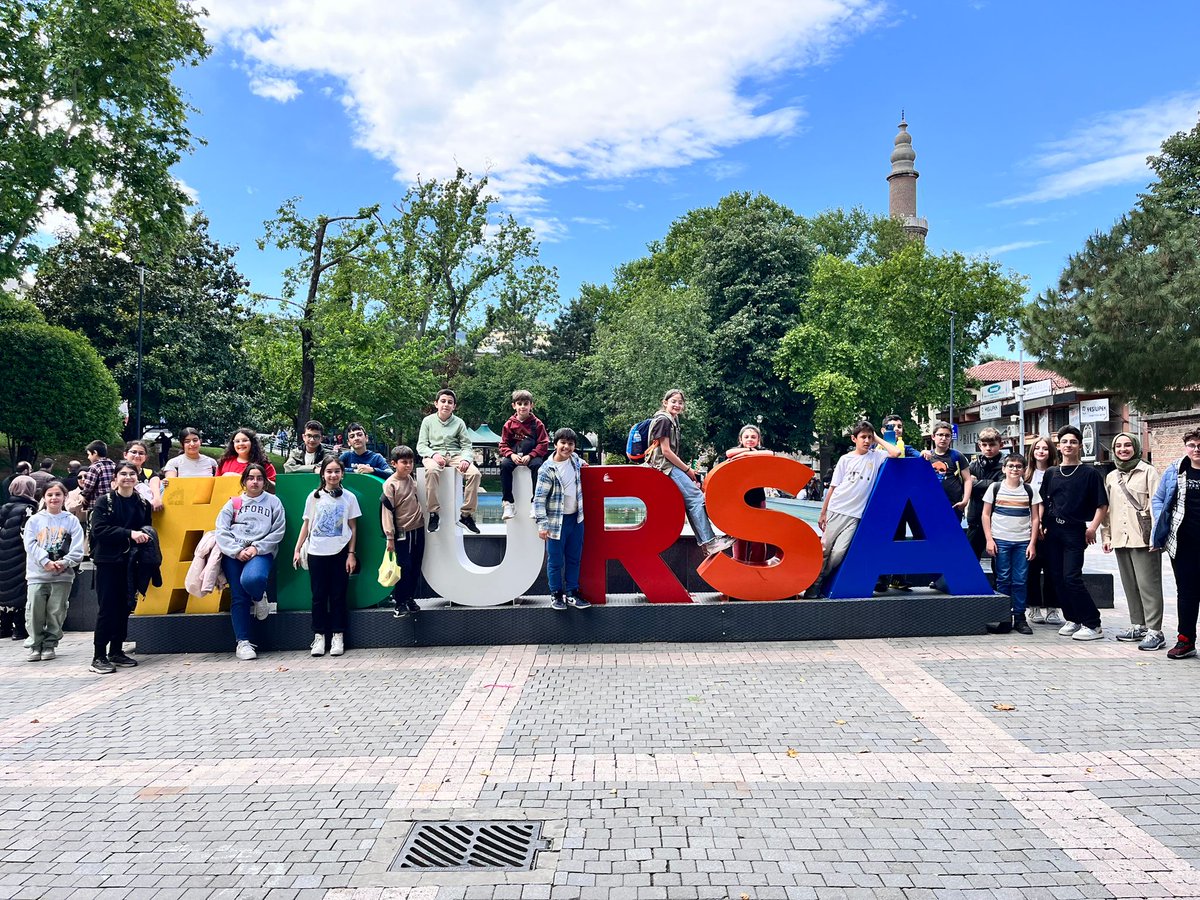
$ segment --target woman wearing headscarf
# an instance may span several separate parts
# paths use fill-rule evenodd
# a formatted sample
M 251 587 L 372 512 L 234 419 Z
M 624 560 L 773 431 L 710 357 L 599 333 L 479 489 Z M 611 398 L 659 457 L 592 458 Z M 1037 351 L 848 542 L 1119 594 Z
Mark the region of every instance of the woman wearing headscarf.
M 1104 553 L 1115 552 L 1122 585 L 1127 599 L 1131 626 L 1116 636 L 1118 641 L 1137 642 L 1140 650 L 1159 650 L 1166 644 L 1162 629 L 1163 607 L 1161 553 L 1151 549 L 1151 499 L 1158 488 L 1160 476 L 1156 469 L 1142 459 L 1140 441 L 1132 433 L 1122 432 L 1113 439 L 1112 452 L 1116 468 L 1106 476 L 1105 485 L 1109 499 L 1107 514 L 1100 526 Z
M 18 475 L 9 484 L 10 499 L 0 507 L 0 637 L 10 637 L 14 640 L 23 640 L 28 637 L 25 624 L 25 609 L 27 592 L 26 573 L 26 554 L 22 533 L 24 525 L 37 509 L 35 500 L 36 482 L 29 475 Z

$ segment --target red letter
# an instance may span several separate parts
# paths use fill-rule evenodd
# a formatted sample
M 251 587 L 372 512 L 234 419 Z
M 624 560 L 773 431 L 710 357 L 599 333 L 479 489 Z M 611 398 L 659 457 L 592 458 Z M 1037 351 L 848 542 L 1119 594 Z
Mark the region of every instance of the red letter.
M 652 468 L 641 466 L 590 466 L 582 469 L 585 524 L 585 540 L 581 564 L 581 593 L 594 603 L 605 603 L 607 560 L 612 559 L 620 561 L 650 602 L 692 602 L 689 594 L 658 554 L 674 545 L 680 535 L 684 519 L 684 504 L 679 490 L 667 476 Z M 605 501 L 606 497 L 635 497 L 645 502 L 647 513 L 645 521 L 637 527 L 605 527 Z
M 822 562 L 822 544 L 813 529 L 805 522 L 787 513 L 750 507 L 744 501 L 746 491 L 758 487 L 773 487 L 796 495 L 814 474 L 810 468 L 786 457 L 746 454 L 716 468 L 706 481 L 706 505 L 711 521 L 728 534 L 745 540 L 766 542 L 780 548 L 782 557 L 764 564 L 742 563 L 722 554 L 707 558 L 697 570 L 709 584 L 727 595 L 752 600 L 776 600 L 794 596 L 809 587 L 819 575 Z

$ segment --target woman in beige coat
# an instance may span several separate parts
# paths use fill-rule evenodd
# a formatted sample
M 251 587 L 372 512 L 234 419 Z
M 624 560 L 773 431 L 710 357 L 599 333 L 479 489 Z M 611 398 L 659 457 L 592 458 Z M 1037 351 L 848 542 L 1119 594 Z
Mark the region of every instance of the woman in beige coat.
M 1157 489 L 1160 476 L 1155 468 L 1141 459 L 1141 444 L 1134 435 L 1124 432 L 1117 435 L 1111 446 L 1116 467 L 1104 480 L 1109 500 L 1107 515 L 1101 526 L 1104 553 L 1115 552 L 1122 584 L 1128 603 L 1131 627 L 1117 635 L 1117 640 L 1129 642 L 1138 641 L 1140 650 L 1159 650 L 1166 644 L 1162 629 L 1163 608 L 1161 554 L 1150 549 L 1151 521 L 1150 500 Z

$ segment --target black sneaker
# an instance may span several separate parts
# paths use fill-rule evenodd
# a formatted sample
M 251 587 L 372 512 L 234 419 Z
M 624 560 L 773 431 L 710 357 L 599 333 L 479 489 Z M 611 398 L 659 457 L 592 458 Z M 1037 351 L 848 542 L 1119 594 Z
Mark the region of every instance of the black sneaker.
M 1180 634 L 1177 643 L 1166 654 L 1169 659 L 1177 660 L 1195 657 L 1196 653 L 1195 643 Z
M 429 513 L 429 520 L 427 530 L 430 533 L 435 533 L 439 530 L 440 520 L 440 515 L 436 512 Z
M 909 592 L 912 590 L 912 586 L 903 579 L 899 578 L 891 581 L 890 588 L 904 592 Z
M 562 611 L 567 609 L 567 604 L 563 592 L 557 592 L 552 595 L 551 608 L 558 611 Z
M 459 524 L 467 530 L 475 534 L 480 534 L 480 530 L 472 515 L 463 513 L 460 517 Z
M 116 667 L 105 657 L 95 657 L 92 662 L 89 671 L 93 673 L 105 675 L 115 673 Z
M 566 601 L 569 606 L 578 609 L 586 609 L 592 607 L 591 603 L 574 591 L 568 591 L 566 595 Z
M 108 660 L 113 666 L 125 668 L 134 667 L 138 665 L 137 661 L 123 652 L 113 653 L 109 653 Z
M 404 605 L 407 612 L 416 614 L 420 612 L 421 608 L 414 599 L 407 599 Z
M 876 583 L 873 589 L 873 593 L 878 594 L 886 593 L 888 590 L 888 583 L 885 578 L 881 578 Z
M 1024 616 L 1019 617 L 1015 617 L 1013 625 L 1014 630 L 1023 635 L 1032 635 L 1033 631 L 1031 627 Z

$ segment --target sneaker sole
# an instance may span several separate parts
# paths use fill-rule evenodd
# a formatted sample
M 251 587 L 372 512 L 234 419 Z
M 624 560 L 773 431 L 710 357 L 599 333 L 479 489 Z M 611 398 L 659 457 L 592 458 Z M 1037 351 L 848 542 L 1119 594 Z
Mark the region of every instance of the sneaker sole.
M 1184 653 L 1172 655 L 1172 654 L 1168 652 L 1167 657 L 1172 660 L 1179 660 L 1197 657 L 1195 649 Z

